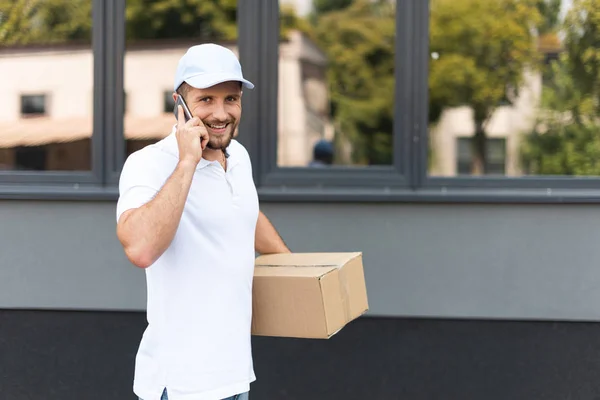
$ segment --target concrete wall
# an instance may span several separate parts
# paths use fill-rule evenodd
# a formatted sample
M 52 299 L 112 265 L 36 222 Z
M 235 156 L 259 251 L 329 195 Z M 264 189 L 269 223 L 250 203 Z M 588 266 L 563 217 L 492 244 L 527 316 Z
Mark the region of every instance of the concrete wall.
M 600 214 L 594 205 L 521 205 L 313 204 L 269 203 L 262 206 L 294 251 L 363 251 L 371 307 L 370 316 L 418 316 L 480 318 L 598 320 L 600 316 L 600 253 L 599 238 Z M 0 201 L 0 244 L 0 308 L 143 310 L 145 306 L 145 274 L 126 262 L 115 235 L 115 206 L 113 202 L 48 202 Z

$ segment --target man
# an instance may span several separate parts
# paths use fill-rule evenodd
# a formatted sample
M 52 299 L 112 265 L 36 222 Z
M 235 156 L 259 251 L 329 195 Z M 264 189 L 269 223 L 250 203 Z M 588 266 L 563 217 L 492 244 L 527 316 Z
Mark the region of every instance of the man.
M 133 154 L 126 160 L 120 179 L 117 209 L 117 235 L 129 260 L 147 272 L 147 326 L 136 357 L 134 392 L 142 400 L 202 400 L 247 399 L 250 385 L 255 379 L 251 351 L 252 285 L 255 253 L 281 253 L 289 250 L 265 215 L 260 211 L 248 152 L 233 137 L 241 117 L 242 86 L 251 90 L 254 85 L 243 77 L 240 64 L 234 53 L 213 43 L 191 47 L 180 60 L 176 71 L 173 97 L 182 96 L 193 118 L 186 122 L 183 109 L 179 105 L 177 123 L 168 137 Z

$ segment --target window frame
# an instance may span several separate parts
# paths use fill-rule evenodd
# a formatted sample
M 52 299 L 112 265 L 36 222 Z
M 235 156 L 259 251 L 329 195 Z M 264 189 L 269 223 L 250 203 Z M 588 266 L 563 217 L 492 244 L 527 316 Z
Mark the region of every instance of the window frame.
M 365 191 L 381 193 L 408 189 L 410 182 L 412 153 L 410 144 L 415 111 L 411 104 L 411 95 L 416 89 L 411 78 L 411 64 L 402 61 L 411 58 L 411 41 L 413 25 L 412 13 L 402 12 L 412 8 L 411 2 L 398 2 L 403 8 L 396 13 L 396 23 L 397 29 L 395 63 L 395 115 L 393 139 L 394 163 L 390 166 L 348 167 L 330 167 L 325 170 L 293 167 L 277 167 L 278 72 L 280 27 L 279 22 L 279 1 L 267 0 L 238 2 L 238 39 L 240 59 L 246 76 L 256 84 L 255 89 L 244 91 L 243 102 L 244 115 L 240 123 L 240 134 L 238 140 L 246 146 L 253 161 L 255 183 L 263 197 L 272 195 L 280 199 L 291 196 L 297 200 L 301 190 L 310 197 L 310 193 L 355 192 Z
M 460 198 L 467 196 L 469 201 L 496 201 L 500 202 L 520 200 L 524 202 L 597 202 L 600 198 L 600 177 L 546 176 L 535 175 L 515 177 L 492 177 L 488 176 L 456 177 L 437 177 L 428 175 L 427 159 L 429 136 L 427 125 L 428 99 L 429 95 L 428 84 L 429 58 L 429 24 L 430 0 L 423 1 L 415 0 L 403 0 L 415 3 L 418 10 L 416 17 L 415 47 L 422 50 L 415 59 L 416 64 L 415 69 L 418 75 L 414 79 L 419 82 L 419 100 L 416 106 L 422 110 L 420 113 L 422 124 L 417 134 L 420 139 L 417 151 L 420 155 L 421 161 L 416 167 L 418 173 L 416 186 L 424 192 L 435 193 L 446 196 L 451 193 Z
M 562 176 L 484 177 L 433 177 L 428 175 L 428 105 L 429 39 L 429 0 L 396 0 L 396 99 L 394 137 L 394 166 L 392 170 L 378 167 L 369 167 L 361 170 L 332 168 L 327 171 L 304 168 L 280 168 L 276 166 L 277 116 L 277 55 L 279 32 L 279 3 L 268 0 L 242 2 L 238 9 L 240 58 L 245 72 L 258 86 L 244 94 L 244 117 L 241 123 L 239 140 L 247 146 L 253 160 L 255 182 L 262 200 L 275 201 L 426 202 L 497 203 L 595 203 L 600 201 L 600 178 Z
M 106 141 L 105 165 L 106 183 L 118 193 L 118 184 L 121 170 L 125 160 L 126 141 L 124 135 L 125 100 L 124 67 L 126 48 L 125 42 L 126 26 L 126 1 L 116 0 L 107 0 L 106 7 L 107 18 L 105 22 L 107 35 L 107 46 L 109 50 L 107 54 L 105 79 L 107 107 L 107 120 L 110 124 L 105 135 Z
M 92 0 L 92 32 L 91 45 L 93 56 L 93 89 L 94 93 L 93 110 L 93 130 L 91 140 L 91 167 L 89 171 L 24 171 L 4 170 L 0 171 L 0 198 L 37 198 L 60 197 L 71 192 L 77 193 L 81 190 L 97 188 L 103 181 L 104 172 L 103 168 L 104 164 L 102 159 L 104 154 L 103 141 L 105 126 L 105 120 L 104 115 L 106 107 L 104 99 L 103 86 L 105 67 L 105 39 L 103 27 L 106 20 L 104 0 Z M 49 94 L 45 93 L 47 99 Z

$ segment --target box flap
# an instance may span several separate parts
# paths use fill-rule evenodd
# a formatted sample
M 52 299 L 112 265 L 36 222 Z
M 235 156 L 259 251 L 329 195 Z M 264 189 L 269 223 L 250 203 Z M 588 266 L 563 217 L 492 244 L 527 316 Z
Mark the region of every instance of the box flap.
M 275 254 L 261 255 L 255 259 L 255 266 L 289 266 L 306 267 L 313 266 L 317 267 L 330 266 L 341 267 L 349 261 L 363 254 L 360 252 L 344 252 L 342 253 L 307 253 Z
M 300 268 L 293 266 L 256 266 L 254 273 L 254 277 L 278 276 L 281 277 L 308 277 L 319 278 L 337 269 L 335 266 L 327 267 L 304 267 Z

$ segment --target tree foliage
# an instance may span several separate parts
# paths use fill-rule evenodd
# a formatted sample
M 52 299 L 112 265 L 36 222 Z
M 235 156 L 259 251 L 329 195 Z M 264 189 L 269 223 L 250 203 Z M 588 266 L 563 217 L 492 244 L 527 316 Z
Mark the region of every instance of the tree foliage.
M 352 4 L 321 14 L 318 19 L 312 36 L 326 54 L 329 60 L 328 79 L 331 92 L 333 117 L 338 129 L 351 140 L 353 147 L 353 162 L 361 164 L 391 164 L 392 158 L 393 117 L 394 102 L 395 6 L 389 2 L 374 2 L 367 0 L 355 0 Z
M 536 6 L 538 11 L 541 17 L 537 27 L 539 35 L 542 35 L 555 32 L 559 24 L 559 18 L 562 0 L 536 0 Z
M 553 79 L 544 92 L 539 122 L 532 133 L 525 136 L 521 151 L 522 163 L 528 173 L 547 175 L 600 175 L 600 0 L 575 0 L 561 27 L 565 34 L 564 50 L 559 59 L 551 65 Z
M 0 45 L 54 44 L 69 41 L 91 42 L 92 9 L 90 0 L 0 0 Z
M 126 35 L 128 40 L 142 39 L 187 38 L 230 41 L 237 39 L 237 0 L 127 0 L 126 15 Z
M 126 13 L 126 38 L 128 42 L 139 40 L 184 39 L 223 41 L 235 41 L 237 37 L 237 0 L 127 0 Z M 50 44 L 77 41 L 91 42 L 92 0 L 0 0 L 0 45 Z M 290 29 L 307 30 L 307 23 L 297 15 L 293 7 L 283 5 L 281 11 L 281 29 L 283 38 Z
M 473 173 L 485 173 L 486 165 L 486 125 L 495 110 L 502 104 L 510 104 L 518 94 L 525 78 L 524 73 L 527 69 L 535 69 L 539 61 L 539 54 L 535 46 L 534 27 L 540 25 L 542 20 L 535 1 L 523 0 L 496 0 L 492 1 L 470 0 L 431 0 L 430 51 L 433 56 L 430 62 L 429 82 L 430 104 L 430 120 L 435 123 L 445 108 L 468 105 L 472 110 L 475 124 Z
M 342 10 L 346 8 L 352 4 L 354 0 L 313 0 L 313 10 L 316 15 L 321 15 L 329 12 Z
M 294 5 L 287 3 L 282 3 L 280 7 L 280 39 L 286 40 L 290 31 L 297 30 L 305 33 L 310 36 L 312 29 L 310 22 L 306 19 L 299 16 Z
M 597 117 L 600 113 L 600 105 L 598 101 L 600 97 L 600 0 L 574 0 L 572 8 L 567 15 L 565 21 L 565 44 L 566 56 L 565 61 L 569 70 L 573 77 L 577 89 L 592 99 L 596 106 L 594 110 Z
M 191 38 L 203 40 L 230 41 L 237 39 L 237 0 L 127 0 L 126 13 L 126 37 L 128 41 L 151 39 L 187 39 Z M 0 45 L 29 44 L 44 44 L 83 40 L 89 43 L 91 38 L 92 0 L 0 0 Z

